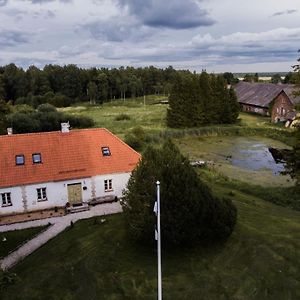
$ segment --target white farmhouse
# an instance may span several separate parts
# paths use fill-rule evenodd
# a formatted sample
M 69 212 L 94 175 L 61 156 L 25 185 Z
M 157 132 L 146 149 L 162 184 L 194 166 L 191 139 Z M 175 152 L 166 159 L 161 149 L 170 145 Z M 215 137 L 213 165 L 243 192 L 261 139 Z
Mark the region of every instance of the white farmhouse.
M 121 140 L 106 129 L 95 129 L 73 130 L 69 131 L 68 124 L 63 124 L 62 131 L 24 134 L 11 134 L 0 136 L 0 218 L 8 215 L 12 216 L 31 212 L 42 211 L 49 208 L 74 207 L 88 206 L 89 202 L 96 203 L 109 198 L 121 197 L 132 171 L 140 159 L 140 155 Z

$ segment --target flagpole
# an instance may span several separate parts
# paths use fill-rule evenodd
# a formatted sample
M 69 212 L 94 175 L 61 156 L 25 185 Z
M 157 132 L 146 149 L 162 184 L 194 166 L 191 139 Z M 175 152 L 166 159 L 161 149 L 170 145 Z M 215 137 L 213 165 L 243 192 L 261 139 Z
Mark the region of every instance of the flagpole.
M 160 218 L 160 182 L 158 181 L 156 182 L 157 188 L 157 244 L 158 262 L 158 300 L 162 300 L 162 283 L 161 264 L 161 237 Z

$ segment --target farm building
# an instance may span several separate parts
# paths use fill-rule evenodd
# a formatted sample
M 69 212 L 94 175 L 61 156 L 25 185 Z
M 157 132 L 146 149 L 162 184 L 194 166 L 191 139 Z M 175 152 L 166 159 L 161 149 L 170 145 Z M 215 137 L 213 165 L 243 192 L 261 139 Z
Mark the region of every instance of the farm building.
M 273 122 L 292 120 L 296 116 L 295 109 L 295 105 L 300 103 L 300 96 L 294 96 L 295 87 L 292 85 L 283 84 L 259 83 L 251 83 L 240 81 L 235 87 L 236 94 L 243 111 L 248 112 L 252 112 L 257 113 L 262 115 L 271 116 L 272 123 Z
M 11 134 L 0 136 L 0 219 L 4 216 L 21 214 L 52 209 L 66 208 L 70 210 L 88 208 L 89 204 L 122 197 L 122 191 L 125 187 L 132 171 L 140 159 L 140 155 L 121 140 L 106 129 L 69 130 L 68 123 L 62 125 L 62 131 L 22 134 Z

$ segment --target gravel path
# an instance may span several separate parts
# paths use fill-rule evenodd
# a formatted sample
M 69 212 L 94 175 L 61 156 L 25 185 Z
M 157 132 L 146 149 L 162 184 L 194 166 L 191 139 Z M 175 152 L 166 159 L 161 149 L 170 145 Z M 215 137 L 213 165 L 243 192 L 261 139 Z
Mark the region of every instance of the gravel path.
M 113 214 L 122 212 L 122 208 L 119 202 L 115 203 L 103 204 L 96 206 L 92 207 L 89 211 L 80 212 L 64 216 L 32 221 L 25 222 L 8 225 L 4 225 L 0 226 L 0 232 L 3 232 L 41 226 L 49 224 L 53 225 L 23 245 L 15 251 L 11 253 L 2 260 L 0 262 L 0 266 L 3 270 L 11 268 L 30 254 L 46 243 L 68 227 L 72 221 L 74 223 L 79 220 L 84 219 L 90 218 L 95 216 L 99 216 Z

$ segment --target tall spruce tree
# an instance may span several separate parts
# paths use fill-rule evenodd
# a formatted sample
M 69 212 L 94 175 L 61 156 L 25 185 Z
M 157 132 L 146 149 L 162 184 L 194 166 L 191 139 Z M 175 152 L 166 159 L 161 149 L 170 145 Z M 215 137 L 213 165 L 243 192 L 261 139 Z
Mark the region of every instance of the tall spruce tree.
M 234 123 L 238 117 L 239 107 L 234 90 L 228 90 L 226 80 L 221 76 L 209 75 L 204 70 L 200 75 L 192 74 L 177 74 L 169 99 L 170 106 L 167 113 L 167 125 L 170 127 L 195 127 L 208 124 Z
M 128 184 L 123 203 L 123 209 L 128 225 L 129 232 L 134 239 L 145 243 L 154 242 L 155 216 L 153 212 L 153 208 L 156 196 L 155 185 L 156 180 L 160 180 L 161 184 L 161 225 L 163 246 L 190 245 L 209 241 L 226 239 L 232 233 L 236 220 L 236 209 L 229 200 L 221 200 L 215 197 L 205 183 L 200 180 L 197 174 L 188 161 L 179 151 L 177 147 L 168 140 L 161 149 L 148 148 L 138 166 L 133 172 Z

